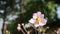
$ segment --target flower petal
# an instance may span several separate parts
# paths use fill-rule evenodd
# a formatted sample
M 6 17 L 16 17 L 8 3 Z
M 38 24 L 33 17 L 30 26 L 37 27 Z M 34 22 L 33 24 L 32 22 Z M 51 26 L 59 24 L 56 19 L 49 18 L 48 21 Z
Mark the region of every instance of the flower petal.
M 42 19 L 40 23 L 39 24 L 40 26 L 44 26 L 46 24 L 47 20 L 46 19 Z
M 47 21 L 47 19 L 42 19 L 41 22 L 46 23 Z
M 37 12 L 38 15 L 41 15 L 41 12 Z
M 37 12 L 37 16 L 40 17 L 41 16 L 41 12 Z
M 18 26 L 17 28 L 19 32 L 21 29 L 22 28 Z
M 45 24 L 47 21 L 47 19 L 45 19 Z
M 37 13 L 34 13 L 33 16 L 34 19 L 38 18 L 37 17 Z
M 32 18 L 28 21 L 33 24 L 34 22 L 35 24 L 35 20 Z
M 35 27 L 41 26 L 38 24 L 34 24 Z
M 44 17 L 43 19 L 42 17 L 41 22 L 44 23 L 45 21 Z
M 18 26 L 21 26 L 19 23 Z
M 44 18 L 44 14 L 40 14 L 42 15 L 39 17 Z
M 44 26 L 46 24 L 42 23 L 39 23 L 40 26 Z

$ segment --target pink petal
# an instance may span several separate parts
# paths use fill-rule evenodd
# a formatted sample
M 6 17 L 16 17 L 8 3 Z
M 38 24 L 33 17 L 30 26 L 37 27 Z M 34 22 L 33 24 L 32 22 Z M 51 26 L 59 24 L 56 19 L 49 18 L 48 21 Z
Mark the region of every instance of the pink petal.
M 18 26 L 21 26 L 19 23 Z
M 35 24 L 35 20 L 32 18 L 28 21 L 33 24 L 34 22 Z
M 40 17 L 41 16 L 41 12 L 37 12 L 37 16 Z
M 37 13 L 34 13 L 33 16 L 37 16 Z
M 38 15 L 41 15 L 41 12 L 37 12 Z
M 39 27 L 41 25 L 37 24 L 34 24 L 35 27 Z
M 34 19 L 38 18 L 37 17 L 37 13 L 34 13 L 33 16 Z
M 42 23 L 39 23 L 40 26 L 44 26 L 46 24 Z
M 47 19 L 42 18 L 41 21 L 42 23 L 46 23 L 47 21 Z
M 38 24 L 41 26 L 47 25 L 46 24 L 47 20 L 46 19 L 42 19 L 40 23 Z
M 47 19 L 45 19 L 45 24 L 47 21 Z
M 22 30 L 21 29 L 21 27 L 17 27 L 18 31 Z
M 42 17 L 44 17 L 44 14 L 42 14 Z
M 44 14 L 40 14 L 42 15 L 39 17 L 44 18 Z
M 41 20 L 42 23 L 45 23 L 45 19 L 43 17 Z

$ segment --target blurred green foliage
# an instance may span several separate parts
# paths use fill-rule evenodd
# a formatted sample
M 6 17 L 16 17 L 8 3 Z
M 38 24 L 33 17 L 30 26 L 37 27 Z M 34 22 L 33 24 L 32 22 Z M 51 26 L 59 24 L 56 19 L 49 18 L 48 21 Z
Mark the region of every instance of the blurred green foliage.
M 17 23 L 18 25 L 17 21 L 10 21 L 10 23 L 6 26 L 8 27 L 7 30 L 9 30 L 11 34 L 18 34 L 17 27 Z
M 23 13 L 20 15 L 21 19 L 21 22 L 28 22 L 28 20 L 32 17 L 33 13 L 37 12 L 38 11 L 42 12 L 45 16 L 46 17 L 48 18 L 48 22 L 50 22 L 50 23 L 54 21 L 54 19 L 55 21 L 57 17 L 56 16 L 56 6 L 54 2 L 52 1 L 50 1 L 46 2 L 48 1 L 36 0 L 31 0 L 27 1 L 24 1 L 22 7 L 23 5 L 23 10 L 25 10 L 25 13 Z M 22 12 L 23 12 L 23 11 L 22 10 Z M 24 19 L 26 20 L 23 20 Z

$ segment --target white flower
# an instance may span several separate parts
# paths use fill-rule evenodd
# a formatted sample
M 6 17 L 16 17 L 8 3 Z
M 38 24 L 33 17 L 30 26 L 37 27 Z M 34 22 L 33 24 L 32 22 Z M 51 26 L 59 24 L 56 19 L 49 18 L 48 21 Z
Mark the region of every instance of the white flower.
M 46 24 L 47 20 L 47 19 L 44 18 L 44 14 L 41 14 L 41 12 L 38 12 L 33 14 L 33 18 L 30 19 L 29 22 L 30 23 L 34 24 L 35 27 L 42 26 L 44 26 Z

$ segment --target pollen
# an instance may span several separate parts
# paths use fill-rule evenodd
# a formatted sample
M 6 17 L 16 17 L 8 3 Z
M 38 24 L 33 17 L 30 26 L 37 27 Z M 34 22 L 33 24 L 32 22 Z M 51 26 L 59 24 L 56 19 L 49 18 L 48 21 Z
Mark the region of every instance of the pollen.
M 36 22 L 38 22 L 38 24 L 41 20 L 41 18 L 36 18 Z

